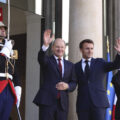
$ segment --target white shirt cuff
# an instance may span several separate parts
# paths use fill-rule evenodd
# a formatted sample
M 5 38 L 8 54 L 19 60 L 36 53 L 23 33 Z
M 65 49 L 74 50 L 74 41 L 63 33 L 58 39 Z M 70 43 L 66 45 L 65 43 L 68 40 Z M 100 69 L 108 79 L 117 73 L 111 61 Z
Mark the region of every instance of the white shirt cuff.
M 42 45 L 42 50 L 45 51 L 50 47 L 48 46 L 46 47 L 45 45 Z

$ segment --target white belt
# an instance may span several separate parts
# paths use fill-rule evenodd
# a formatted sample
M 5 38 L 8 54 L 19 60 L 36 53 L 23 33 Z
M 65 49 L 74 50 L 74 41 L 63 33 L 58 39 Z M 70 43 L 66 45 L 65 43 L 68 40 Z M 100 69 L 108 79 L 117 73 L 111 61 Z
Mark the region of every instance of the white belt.
M 13 77 L 11 74 L 7 73 L 0 73 L 0 77 L 7 77 L 11 79 L 12 81 Z

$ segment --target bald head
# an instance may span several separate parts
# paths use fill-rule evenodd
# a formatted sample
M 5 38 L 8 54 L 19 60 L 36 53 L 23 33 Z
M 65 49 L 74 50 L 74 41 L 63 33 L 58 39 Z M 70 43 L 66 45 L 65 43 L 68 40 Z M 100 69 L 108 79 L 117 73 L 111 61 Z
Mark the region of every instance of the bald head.
M 65 41 L 61 38 L 57 38 L 53 41 L 53 45 L 52 43 L 53 47 L 55 43 L 58 42 L 63 42 L 65 46 L 66 46 L 66 45 Z
M 53 50 L 54 55 L 60 58 L 64 55 L 65 49 L 66 48 L 65 41 L 63 39 L 59 38 L 57 38 L 53 43 L 52 48 L 52 52 Z

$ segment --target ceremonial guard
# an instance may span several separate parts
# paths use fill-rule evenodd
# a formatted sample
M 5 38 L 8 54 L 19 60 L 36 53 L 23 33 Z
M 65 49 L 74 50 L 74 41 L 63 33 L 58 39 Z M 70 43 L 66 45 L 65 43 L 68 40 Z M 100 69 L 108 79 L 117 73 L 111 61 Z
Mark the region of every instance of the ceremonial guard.
M 6 34 L 7 26 L 5 26 L 3 22 L 0 22 L 0 120 L 8 120 L 10 115 L 11 109 L 12 111 L 13 104 L 16 104 L 17 108 L 19 108 L 21 95 L 21 90 L 20 81 L 17 74 L 15 67 L 15 60 L 13 55 L 13 48 L 14 42 L 15 41 L 6 39 Z

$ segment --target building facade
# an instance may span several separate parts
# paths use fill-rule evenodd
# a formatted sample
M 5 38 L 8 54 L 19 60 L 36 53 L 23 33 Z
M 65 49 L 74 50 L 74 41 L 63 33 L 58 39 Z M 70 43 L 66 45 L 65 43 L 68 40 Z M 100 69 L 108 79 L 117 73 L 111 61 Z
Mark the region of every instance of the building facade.
M 36 4 L 37 0 L 22 0 L 18 1 L 14 0 L 11 0 L 11 20 L 10 31 L 11 39 L 15 39 L 15 49 L 18 49 L 19 54 L 19 58 L 16 63 L 20 74 L 20 78 L 22 82 L 22 97 L 20 109 L 21 115 L 23 120 L 39 120 L 39 108 L 33 104 L 33 100 L 37 92 L 41 85 L 42 80 L 41 75 L 40 67 L 37 61 L 38 52 L 42 44 L 42 39 L 44 30 L 48 28 L 52 30 L 56 38 L 61 37 L 65 39 L 67 44 L 67 49 L 65 57 L 74 63 L 80 60 L 81 57 L 78 44 L 84 39 L 88 38 L 93 40 L 95 44 L 94 53 L 94 57 L 104 57 L 106 60 L 106 54 L 107 52 L 106 47 L 107 35 L 110 42 L 110 50 L 111 58 L 113 58 L 115 54 L 114 49 L 114 45 L 115 41 L 120 35 L 120 7 L 119 9 L 120 1 L 118 0 L 66 0 L 66 4 L 64 0 L 56 1 L 58 0 L 41 0 L 40 8 L 42 8 L 40 15 L 36 13 Z M 76 90 L 72 93 L 70 93 L 70 104 L 68 120 L 77 120 L 76 113 L 76 95 L 77 97 Z M 7 12 L 7 4 L 0 2 L 0 6 L 3 10 L 3 23 L 7 24 L 8 19 Z M 16 111 L 14 108 L 11 115 L 12 120 L 16 119 L 17 115 Z M 64 29 L 67 28 L 67 30 Z

